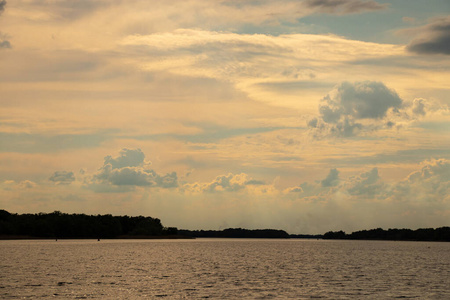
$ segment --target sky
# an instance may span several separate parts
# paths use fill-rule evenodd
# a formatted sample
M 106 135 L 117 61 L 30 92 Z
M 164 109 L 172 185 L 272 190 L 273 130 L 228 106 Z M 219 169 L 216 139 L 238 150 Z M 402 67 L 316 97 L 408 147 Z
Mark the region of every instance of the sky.
M 413 1 L 407 0 L 210 0 L 156 1 L 138 0 L 0 0 L 0 185 L 0 208 L 13 213 L 54 212 L 148 216 L 159 218 L 164 225 L 187 229 L 264 228 L 283 229 L 290 233 L 316 234 L 334 230 L 352 231 L 375 228 L 416 228 L 450 226 L 450 2 L 446 0 Z

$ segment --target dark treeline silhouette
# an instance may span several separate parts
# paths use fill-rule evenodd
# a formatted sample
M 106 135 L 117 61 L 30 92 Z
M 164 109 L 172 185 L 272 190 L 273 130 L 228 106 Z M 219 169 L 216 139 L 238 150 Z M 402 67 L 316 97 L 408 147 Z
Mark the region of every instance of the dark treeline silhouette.
M 6 238 L 10 237 L 55 238 L 116 238 L 162 236 L 170 236 L 177 235 L 177 228 L 174 227 L 164 228 L 159 219 L 140 216 L 136 217 L 104 215 L 68 214 L 57 211 L 50 213 L 26 214 L 12 214 L 4 210 L 0 210 L 0 236 Z
M 208 237 L 209 238 L 288 238 L 290 237 L 288 233 L 282 230 L 266 229 L 259 229 L 253 230 L 238 228 L 227 228 L 229 229 L 219 230 L 179 230 L 178 233 L 184 236 L 204 238 Z
M 259 229 L 253 230 L 238 228 L 230 228 L 222 230 L 179 230 L 175 227 L 163 227 L 160 220 L 156 218 L 139 216 L 138 217 L 103 215 L 69 214 L 56 211 L 52 213 L 22 214 L 12 214 L 0 208 L 0 238 L 8 239 L 17 238 L 90 238 L 98 239 L 105 238 L 124 238 L 181 237 L 200 238 L 205 237 L 222 238 L 314 238 L 360 240 L 397 240 L 420 241 L 450 241 L 450 227 L 430 228 L 413 230 L 409 229 L 392 229 L 384 230 L 380 228 L 375 229 L 358 231 L 348 234 L 342 231 L 331 231 L 321 235 L 289 234 L 283 230 L 267 229 Z
M 450 227 L 441 227 L 435 229 L 431 228 L 419 229 L 415 230 L 407 229 L 392 229 L 384 230 L 380 228 L 375 229 L 358 231 L 348 234 L 342 231 L 332 232 L 333 231 L 328 232 L 323 235 L 323 239 L 339 239 L 362 240 L 394 240 L 417 241 L 450 241 Z

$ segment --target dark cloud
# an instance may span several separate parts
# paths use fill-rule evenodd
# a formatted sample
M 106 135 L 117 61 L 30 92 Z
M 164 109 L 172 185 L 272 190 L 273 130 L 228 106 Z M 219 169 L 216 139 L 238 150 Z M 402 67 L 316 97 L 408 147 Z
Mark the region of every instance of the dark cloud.
M 359 0 L 308 0 L 305 2 L 308 7 L 315 8 L 321 13 L 338 14 L 345 14 L 358 13 L 368 11 L 373 11 L 382 10 L 386 8 L 386 4 L 381 4 L 375 1 L 369 0 L 365 1 Z
M 263 181 L 259 180 L 256 180 L 252 179 L 254 180 L 249 180 L 246 182 L 244 183 L 247 185 L 263 185 L 267 184 Z
M 368 118 L 375 119 L 379 119 L 384 117 L 389 108 L 400 108 L 402 101 L 396 92 L 389 89 L 381 82 L 366 81 L 353 83 L 345 82 L 339 85 L 336 89 L 336 94 L 332 95 L 328 95 L 322 99 L 323 104 L 319 108 L 321 114 L 324 121 L 328 123 L 337 123 L 344 115 L 356 119 L 363 119 Z
M 79 0 L 75 1 L 71 0 L 60 0 L 56 1 L 40 0 L 35 0 L 33 1 L 28 1 L 31 8 L 38 10 L 46 9 L 48 10 L 51 5 L 52 14 L 53 18 L 60 20 L 75 20 L 92 14 L 100 9 L 107 8 L 119 2 L 115 0 L 106 1 L 86 0 Z
M 450 55 L 450 15 L 445 17 L 439 18 L 434 20 L 429 24 L 425 26 L 414 29 L 413 32 L 415 31 L 418 35 L 406 48 L 411 52 L 422 54 L 439 54 Z M 408 30 L 410 32 L 412 31 Z
M 347 137 L 355 135 L 360 131 L 366 129 L 364 124 L 368 121 L 386 124 L 386 122 L 381 122 L 390 110 L 397 111 L 402 105 L 402 101 L 395 91 L 389 89 L 381 82 L 366 81 L 353 83 L 346 82 L 342 83 L 336 87 L 327 95 L 322 99 L 319 108 L 320 117 L 312 119 L 308 123 L 308 127 L 323 131 L 328 131 L 328 134 Z
M 145 154 L 139 149 L 122 149 L 118 157 L 106 156 L 103 165 L 99 170 L 88 182 L 91 188 L 97 191 L 107 191 L 122 192 L 132 190 L 135 186 L 149 187 L 173 188 L 178 186 L 178 180 L 176 171 L 165 175 L 161 175 L 147 167 L 151 164 L 145 161 Z M 108 187 L 113 187 L 112 190 L 108 190 Z M 124 188 L 115 188 L 117 187 L 126 187 Z
M 330 187 L 338 185 L 339 181 L 339 171 L 336 169 L 331 169 L 329 173 L 325 179 L 321 181 L 321 185 L 324 187 Z
M 3 48 L 11 48 L 11 45 L 9 41 L 4 39 L 0 40 L 0 49 Z M 5 0 L 1 0 L 0 3 L 0 15 L 4 12 L 6 4 L 6 2 Z M 4 35 L 0 33 L 0 38 Z
M 75 182 L 75 177 L 73 172 L 61 171 L 57 171 L 48 179 L 58 185 L 66 185 L 71 184 L 74 180 Z
M 112 156 L 109 156 L 105 157 L 105 160 L 104 165 L 111 164 L 111 165 L 113 169 L 127 167 L 134 167 L 142 165 L 144 162 L 145 156 L 141 149 L 122 149 L 119 156 L 115 158 L 112 158 Z
M 6 2 L 7 1 L 4 0 L 0 1 L 0 14 L 2 14 L 5 9 L 6 3 Z

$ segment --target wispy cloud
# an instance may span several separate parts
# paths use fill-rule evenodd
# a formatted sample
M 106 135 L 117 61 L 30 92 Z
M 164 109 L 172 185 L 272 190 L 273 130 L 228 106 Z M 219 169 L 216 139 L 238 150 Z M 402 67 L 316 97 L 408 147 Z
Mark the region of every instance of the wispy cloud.
M 63 171 L 57 171 L 53 173 L 53 174 L 49 179 L 50 181 L 55 183 L 56 184 L 60 184 L 64 185 L 71 184 L 74 180 L 75 182 L 75 177 L 73 172 Z
M 381 4 L 375 1 L 369 0 L 364 1 L 360 0 L 306 0 L 305 2 L 306 6 L 317 9 L 317 12 L 327 13 L 334 14 L 348 14 L 365 12 L 370 11 L 374 11 L 383 10 L 387 8 L 387 4 Z

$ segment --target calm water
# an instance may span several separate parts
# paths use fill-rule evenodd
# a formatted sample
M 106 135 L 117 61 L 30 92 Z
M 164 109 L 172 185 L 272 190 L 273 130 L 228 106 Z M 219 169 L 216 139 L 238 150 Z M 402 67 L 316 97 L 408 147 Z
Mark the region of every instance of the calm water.
M 298 299 L 320 298 L 337 299 L 382 299 L 395 298 L 450 299 L 450 243 L 358 241 L 213 239 L 191 240 L 73 240 L 45 241 L 0 241 L 0 299 L 32 298 L 53 298 L 70 299 L 100 298 L 104 299 L 137 298 L 193 299 L 197 298 Z

